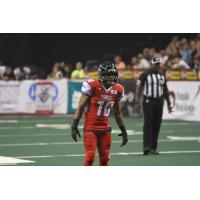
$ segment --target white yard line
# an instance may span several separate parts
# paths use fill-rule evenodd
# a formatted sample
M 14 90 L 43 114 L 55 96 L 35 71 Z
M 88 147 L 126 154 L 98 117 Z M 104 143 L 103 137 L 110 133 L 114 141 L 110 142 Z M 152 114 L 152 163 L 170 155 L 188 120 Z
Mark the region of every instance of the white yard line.
M 200 141 L 200 137 L 196 136 L 167 136 L 168 139 L 176 141 Z
M 162 122 L 161 126 L 177 126 L 175 125 L 179 126 L 183 126 L 182 125 L 184 126 L 191 125 L 199 125 L 200 127 L 200 122 Z M 133 123 L 134 126 L 143 126 L 143 122 L 139 123 Z
M 18 120 L 0 120 L 0 124 L 7 123 L 18 123 Z
M 38 143 L 25 143 L 9 144 L 0 144 L 0 147 L 9 147 L 26 146 L 39 146 L 56 145 L 79 145 L 84 143 L 82 142 L 56 142 L 48 143 L 44 142 L 40 142 Z M 160 139 L 159 142 L 187 142 L 187 140 L 177 140 L 165 139 Z M 132 143 L 141 143 L 144 141 L 140 140 L 130 140 L 127 142 Z M 113 140 L 112 143 L 114 143 L 121 144 L 121 140 Z M 189 141 L 191 142 L 191 140 L 188 140 Z
M 21 159 L 26 158 L 24 159 L 29 158 L 46 158 L 63 157 L 83 157 L 86 155 L 84 154 L 68 154 L 64 155 L 44 155 L 40 156 L 42 155 L 30 156 L 18 156 L 14 158 L 23 158 Z M 200 153 L 200 150 L 189 150 L 187 151 L 161 151 L 160 154 L 185 154 L 196 153 Z M 124 156 L 131 155 L 141 155 L 144 153 L 140 152 L 119 152 L 117 153 L 112 153 L 109 155 L 114 156 L 122 156 L 126 155 Z M 98 156 L 98 154 L 95 155 Z
M 15 129 L 15 130 L 20 129 L 32 129 L 37 128 L 35 126 L 31 126 L 23 127 L 15 126 L 17 127 L 0 127 L 0 129 L 4 130 Z
M 15 137 L 43 137 L 47 136 L 51 137 L 60 136 L 69 136 L 70 134 L 70 132 L 62 133 L 56 133 L 56 131 L 51 133 L 52 132 L 44 133 L 36 133 L 22 134 L 18 133 L 14 134 L 12 132 L 10 133 L 6 133 L 1 131 L 0 136 L 0 137 L 4 138 Z M 128 135 L 131 136 L 138 135 L 142 135 L 143 133 L 141 131 L 127 130 Z M 163 133 L 176 134 L 180 134 L 176 132 L 178 131 L 172 130 L 163 130 L 159 133 L 161 134 Z M 189 134 L 187 135 L 192 135 L 193 132 L 198 131 L 200 130 L 181 130 L 181 133 L 186 132 Z M 120 133 L 122 131 L 118 130 L 113 130 L 112 133 L 114 135 L 116 135 Z M 37 127 L 19 127 L 22 129 L 26 129 L 35 128 Z M 16 127 L 8 127 L 9 130 L 10 129 L 16 129 Z M 177 137 L 175 136 L 168 136 L 171 137 Z M 8 128 L 7 127 L 3 127 L 6 128 Z M 173 138 L 168 138 L 171 139 Z
M 1 132 L 0 137 L 38 137 L 53 136 L 51 137 L 60 136 L 66 136 L 68 135 L 69 137 L 70 133 L 57 133 L 53 132 L 55 133 L 47 133 L 35 134 L 29 133 L 31 134 L 18 134 L 6 133 L 2 133 Z M 137 132 L 130 130 L 127 131 L 128 135 L 142 135 L 142 132 Z M 115 131 L 113 131 L 112 134 L 115 135 L 119 134 L 122 131 L 117 130 Z
M 16 135 L 11 134 L 7 134 L 3 133 L 5 134 L 0 134 L 0 139 L 2 136 L 2 138 L 6 137 L 4 138 L 11 137 L 44 137 L 48 136 L 49 138 L 49 136 L 53 137 L 60 136 L 65 136 L 68 134 L 64 133 L 50 133 L 44 134 L 46 133 L 42 134 L 31 134 L 33 133 L 27 134 L 14 134 Z

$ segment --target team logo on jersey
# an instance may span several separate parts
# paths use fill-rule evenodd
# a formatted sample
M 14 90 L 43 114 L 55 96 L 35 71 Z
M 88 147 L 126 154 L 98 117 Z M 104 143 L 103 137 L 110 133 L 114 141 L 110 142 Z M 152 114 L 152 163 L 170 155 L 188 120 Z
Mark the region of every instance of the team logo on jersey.
M 117 90 L 111 90 L 111 94 L 117 95 Z
M 106 95 L 101 94 L 101 98 L 105 100 L 110 101 L 112 100 L 112 96 Z

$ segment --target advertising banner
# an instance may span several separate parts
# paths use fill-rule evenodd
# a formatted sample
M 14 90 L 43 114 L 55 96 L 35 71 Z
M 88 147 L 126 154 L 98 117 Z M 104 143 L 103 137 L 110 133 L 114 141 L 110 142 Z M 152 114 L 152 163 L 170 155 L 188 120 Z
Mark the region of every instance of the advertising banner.
M 0 113 L 16 113 L 17 111 L 18 102 L 19 92 L 19 82 L 15 81 L 0 81 Z
M 123 80 L 132 80 L 133 78 L 133 74 L 132 70 L 126 70 L 128 69 L 124 70 L 118 70 L 118 77 Z
M 36 98 L 37 96 L 36 91 L 40 91 L 36 88 L 38 87 L 37 81 L 25 80 L 27 81 L 22 81 L 20 85 L 19 96 L 18 112 L 25 113 L 35 113 L 36 111 Z M 59 81 L 52 81 L 51 89 L 51 94 L 50 94 L 52 99 L 49 99 L 49 103 L 50 102 L 52 101 L 53 105 L 53 113 L 58 114 L 65 114 L 66 112 L 67 91 L 67 89 L 66 91 L 67 81 L 65 80 L 61 80 Z
M 166 79 L 169 80 L 181 80 L 181 71 L 179 70 L 167 70 L 165 73 Z
M 134 69 L 133 68 L 132 74 L 133 72 L 133 79 L 136 80 L 140 77 L 140 75 L 146 70 L 142 69 L 136 69 L 138 68 Z
M 82 93 L 81 94 L 81 89 L 83 81 L 77 81 L 73 80 L 75 81 L 68 81 L 68 108 L 67 113 L 73 113 L 75 112 L 77 107 Z
M 170 97 L 173 107 L 174 112 L 170 114 L 167 111 L 166 101 L 165 103 L 163 117 L 165 119 L 188 120 L 186 121 L 200 121 L 200 82 L 198 81 L 189 82 L 183 81 L 177 81 L 175 82 L 168 82 L 168 86 L 170 93 Z
M 18 112 L 23 113 L 33 113 L 31 114 L 35 113 L 36 107 L 35 101 L 36 97 L 35 93 L 36 89 L 36 82 L 31 80 L 20 81 L 19 97 Z
M 198 80 L 200 80 L 200 69 L 198 69 L 197 72 Z
M 53 112 L 53 91 L 52 82 L 48 81 L 39 81 L 38 83 L 37 81 L 36 94 L 36 113 L 39 114 L 52 114 Z
M 194 81 L 198 80 L 198 76 L 196 75 L 198 75 L 196 71 L 197 70 L 182 70 L 182 74 L 181 72 L 182 76 L 182 78 L 181 76 L 182 80 Z
M 67 108 L 68 94 L 67 89 L 68 81 L 66 80 L 54 80 L 53 82 L 52 80 L 53 86 L 52 94 L 53 102 L 53 113 L 58 114 L 66 114 L 67 112 Z

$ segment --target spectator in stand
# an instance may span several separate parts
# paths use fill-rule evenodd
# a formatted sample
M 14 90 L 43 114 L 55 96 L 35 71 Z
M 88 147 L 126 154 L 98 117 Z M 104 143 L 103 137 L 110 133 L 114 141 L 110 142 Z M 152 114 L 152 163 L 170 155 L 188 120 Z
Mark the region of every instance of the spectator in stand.
M 168 61 L 169 57 L 166 52 L 165 50 L 161 50 L 159 53 L 160 56 L 159 56 L 162 64 L 164 64 Z
M 95 71 L 97 70 L 99 65 L 99 61 L 97 60 L 87 60 L 85 65 L 84 69 L 86 72 Z M 107 57 L 106 55 L 105 58 Z
M 62 60 L 59 64 L 60 67 L 63 68 L 65 67 L 66 63 L 63 61 Z
M 196 69 L 200 69 L 200 56 L 196 55 L 194 58 L 194 64 L 193 68 Z
M 197 33 L 196 40 L 199 40 L 200 42 L 200 33 Z
M 60 61 L 60 66 L 62 74 L 63 74 L 63 78 L 67 78 L 67 79 L 71 78 L 71 67 L 68 63 L 67 65 L 63 60 L 61 63 Z
M 172 60 L 168 60 L 165 64 L 165 70 L 169 70 L 172 69 L 173 64 Z
M 131 67 L 132 69 L 139 68 L 139 63 L 137 57 L 132 57 L 131 60 Z
M 200 38 L 198 41 L 197 39 L 196 47 L 197 51 L 197 55 L 200 55 Z
M 31 80 L 35 80 L 43 77 L 39 77 L 37 67 L 35 65 L 31 65 L 30 68 L 30 75 L 29 76 Z
M 20 67 L 16 67 L 13 71 L 13 75 L 14 73 L 15 80 L 27 80 L 31 79 L 31 68 L 28 66 L 18 66 Z
M 15 80 L 24 80 L 25 79 L 25 75 L 23 69 L 23 67 L 21 66 L 17 67 L 16 67 L 13 72 L 15 77 Z
M 192 50 L 192 60 L 193 58 L 192 63 L 192 67 L 194 67 L 194 60 L 195 56 L 199 55 L 197 53 L 197 42 L 195 40 L 191 40 L 190 42 L 190 46 Z
M 158 56 L 158 54 L 155 48 L 153 47 L 149 49 L 149 61 L 148 59 L 149 63 L 152 59 L 153 58 L 157 56 Z
M 173 64 L 171 68 L 172 69 L 190 69 L 189 65 L 179 56 L 176 56 L 173 60 L 172 62 Z
M 2 77 L 2 80 L 14 80 L 15 79 L 14 75 L 12 71 L 12 68 L 10 66 L 6 66 L 5 72 Z
M 149 48 L 145 48 L 143 51 L 143 57 L 147 60 L 149 61 L 151 58 L 150 57 L 149 50 L 150 52 Z
M 192 54 L 193 52 L 187 41 L 187 39 L 183 38 L 180 43 L 180 48 L 179 53 L 184 61 L 187 62 L 187 63 L 190 67 L 192 64 Z
M 139 62 L 139 68 L 146 69 L 150 68 L 150 64 L 147 60 L 147 59 L 144 58 L 143 54 L 138 54 L 137 58 Z
M 6 71 L 6 66 L 0 66 L 0 80 L 3 80 L 3 77 Z
M 168 58 L 168 60 L 174 59 L 173 58 L 176 54 L 173 53 L 169 47 L 167 47 L 165 51 Z
M 122 70 L 126 68 L 126 66 L 123 60 L 121 55 L 117 54 L 119 55 L 117 55 L 114 57 L 114 61 L 115 65 L 118 70 Z
M 168 46 L 167 48 L 169 49 L 167 50 L 171 52 L 169 53 L 173 55 L 173 56 L 177 54 L 179 50 L 180 42 L 178 37 L 176 36 L 175 35 L 172 39 L 172 40 Z
M 84 69 L 83 68 L 83 64 L 81 62 L 77 62 L 75 66 L 75 70 L 72 71 L 71 78 L 74 79 L 84 79 L 85 77 Z
M 65 61 L 62 61 L 58 63 L 60 71 L 63 73 L 64 72 L 64 68 L 66 64 Z M 64 74 L 63 75 L 64 77 Z
M 63 71 L 62 71 L 64 78 L 70 79 L 71 77 L 71 66 L 68 64 L 67 63 L 64 67 Z
M 47 79 L 51 79 L 58 80 L 63 78 L 63 75 L 61 71 L 60 63 L 59 62 L 55 62 L 51 73 L 48 75 Z
M 191 40 L 190 43 L 190 47 L 192 51 L 192 56 L 194 57 L 197 53 L 197 42 L 195 40 Z
M 29 80 L 30 78 L 31 72 L 31 68 L 28 66 L 24 66 L 23 69 L 24 74 L 24 78 L 25 80 Z

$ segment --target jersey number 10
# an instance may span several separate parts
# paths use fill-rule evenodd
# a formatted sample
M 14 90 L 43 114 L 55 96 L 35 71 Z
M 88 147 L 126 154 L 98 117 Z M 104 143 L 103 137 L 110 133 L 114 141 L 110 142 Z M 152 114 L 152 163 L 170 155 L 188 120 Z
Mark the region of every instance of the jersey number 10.
M 113 105 L 113 102 L 98 101 L 97 104 L 98 102 L 99 108 L 98 106 L 97 116 L 109 116 L 110 110 L 110 109 Z

